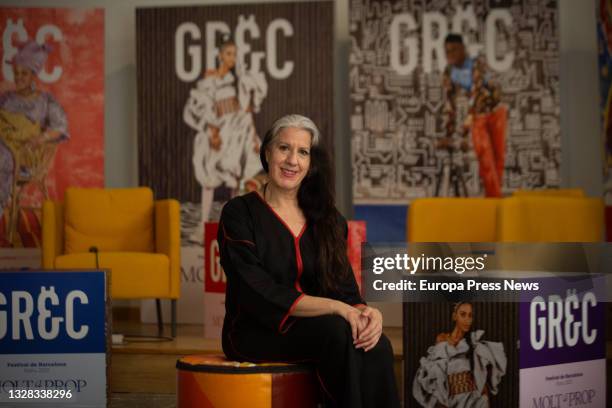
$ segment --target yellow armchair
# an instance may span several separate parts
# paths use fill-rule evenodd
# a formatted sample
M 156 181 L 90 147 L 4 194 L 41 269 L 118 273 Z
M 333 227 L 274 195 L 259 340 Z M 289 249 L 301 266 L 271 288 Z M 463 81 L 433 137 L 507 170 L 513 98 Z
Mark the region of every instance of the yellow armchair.
M 160 299 L 171 299 L 172 321 L 172 337 L 176 336 L 176 302 L 180 294 L 180 207 L 176 200 L 154 200 L 152 191 L 148 188 L 112 189 L 102 189 L 68 188 L 65 194 L 64 203 L 45 201 L 43 205 L 43 228 L 42 263 L 44 269 L 106 268 L 111 270 L 111 297 L 118 299 L 133 299 L 156 298 L 159 330 L 162 331 Z
M 507 198 L 501 201 L 500 210 L 498 216 L 498 241 L 503 242 L 601 242 L 604 238 L 604 229 L 605 225 L 603 200 L 599 198 L 556 196 L 532 196 L 527 195 Z
M 414 200 L 408 209 L 407 224 L 407 242 L 496 242 L 497 209 L 501 200 L 493 198 L 424 198 Z

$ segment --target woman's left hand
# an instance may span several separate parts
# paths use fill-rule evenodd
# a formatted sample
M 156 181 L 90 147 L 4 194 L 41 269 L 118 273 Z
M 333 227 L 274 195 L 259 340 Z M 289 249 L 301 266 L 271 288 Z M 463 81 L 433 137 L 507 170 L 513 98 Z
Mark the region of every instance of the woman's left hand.
M 354 343 L 356 348 L 363 348 L 363 350 L 367 352 L 376 346 L 382 334 L 383 320 L 382 313 L 377 309 L 368 306 L 362 310 L 361 316 L 368 318 L 368 323 L 364 330 L 360 332 L 357 339 Z

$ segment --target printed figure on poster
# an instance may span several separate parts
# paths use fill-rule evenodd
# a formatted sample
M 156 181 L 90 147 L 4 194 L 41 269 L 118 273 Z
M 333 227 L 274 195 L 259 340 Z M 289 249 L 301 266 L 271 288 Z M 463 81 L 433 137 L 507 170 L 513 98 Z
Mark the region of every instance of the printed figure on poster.
M 490 407 L 493 396 L 497 395 L 502 378 L 506 374 L 507 360 L 503 343 L 484 340 L 484 330 L 473 330 L 474 316 L 474 306 L 468 302 L 460 302 L 453 305 L 452 318 L 455 328 L 449 333 L 440 333 L 435 340 L 435 344 L 427 349 L 427 355 L 421 358 L 413 383 L 413 396 L 420 405 L 427 407 L 435 407 L 442 406 L 451 408 Z
M 0 51 L 0 247 L 8 248 L 4 254 L 14 253 L 13 248 L 31 248 L 34 252 L 42 243 L 41 221 L 43 200 L 62 200 L 66 187 L 102 187 L 104 182 L 104 12 L 98 9 L 0 8 L 0 30 L 2 37 Z M 32 257 L 40 258 L 33 252 Z
M 40 74 L 51 48 L 45 44 L 41 45 L 32 40 L 24 44 L 20 44 L 16 55 L 8 62 L 12 67 L 15 89 L 0 94 L 0 217 L 7 208 L 8 224 L 8 235 L 0 238 L 6 241 L 3 246 L 9 246 L 16 228 L 20 192 L 23 185 L 31 183 L 41 190 L 44 199 L 50 199 L 46 183 L 47 175 L 58 145 L 69 138 L 67 118 L 64 109 L 51 93 L 38 90 L 36 76 Z
M 505 161 L 507 125 L 507 109 L 501 102 L 499 85 L 492 80 L 489 69 L 483 56 L 468 57 L 462 35 L 451 33 L 445 37 L 445 51 L 448 64 L 443 73 L 442 84 L 445 95 L 444 120 L 445 136 L 438 143 L 438 148 L 446 149 L 451 157 L 456 147 L 456 139 L 460 140 L 461 149 L 465 152 L 469 147 L 468 138 L 471 134 L 472 145 L 478 161 L 480 178 L 486 197 L 501 197 L 501 191 Z M 468 192 L 460 168 L 451 167 L 451 174 L 454 178 L 457 196 L 467 196 Z M 457 98 L 460 91 L 465 92 L 468 96 L 467 112 L 462 123 L 458 124 Z M 439 186 L 445 181 L 440 178 L 446 174 L 443 170 L 437 181 L 436 196 L 441 194 Z
M 202 242 L 204 234 L 203 227 L 205 222 L 209 221 L 215 191 L 224 190 L 226 200 L 245 190 L 245 183 L 255 177 L 262 169 L 259 157 L 260 139 L 256 131 L 253 114 L 259 111 L 261 104 L 267 93 L 267 83 L 263 72 L 247 71 L 237 58 L 238 52 L 235 41 L 226 33 L 221 41 L 215 69 L 208 70 L 191 91 L 184 109 L 184 120 L 196 133 L 193 150 L 193 163 L 195 176 L 202 189 L 201 196 L 201 220 L 190 238 L 196 242 Z

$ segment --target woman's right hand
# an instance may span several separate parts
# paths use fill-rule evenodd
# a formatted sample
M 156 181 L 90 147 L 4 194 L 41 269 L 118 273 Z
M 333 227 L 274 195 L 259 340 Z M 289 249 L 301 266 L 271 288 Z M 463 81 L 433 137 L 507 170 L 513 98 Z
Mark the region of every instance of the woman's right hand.
M 355 341 L 358 337 L 360 332 L 366 327 L 367 323 L 367 318 L 364 320 L 360 310 L 345 303 L 339 301 L 335 301 L 338 302 L 337 309 L 337 314 L 344 318 L 350 325 L 353 339 Z

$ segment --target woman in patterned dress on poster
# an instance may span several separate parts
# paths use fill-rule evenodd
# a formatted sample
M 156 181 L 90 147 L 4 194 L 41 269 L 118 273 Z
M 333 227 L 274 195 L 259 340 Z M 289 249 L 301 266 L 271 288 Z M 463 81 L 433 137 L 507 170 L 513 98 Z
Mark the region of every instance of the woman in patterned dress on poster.
M 427 356 L 420 359 L 420 366 L 415 376 L 413 384 L 413 396 L 421 406 L 431 408 L 485 408 L 490 406 L 490 397 L 497 394 L 499 385 L 506 372 L 507 360 L 502 343 L 483 340 L 484 330 L 472 330 L 473 320 L 473 305 L 468 302 L 458 302 L 453 308 L 452 319 L 455 323 L 454 329 L 449 333 L 441 333 L 437 336 L 435 345 L 428 348 Z
M 195 139 L 192 160 L 196 179 L 202 188 L 200 221 L 190 240 L 199 243 L 203 241 L 203 226 L 210 218 L 215 189 L 225 187 L 229 192 L 227 199 L 231 198 L 244 188 L 244 183 L 262 171 L 259 159 L 260 140 L 257 134 L 252 112 L 257 112 L 267 93 L 267 84 L 263 72 L 249 72 L 240 64 L 236 44 L 229 36 L 225 36 L 222 41 L 217 59 L 218 65 L 216 69 L 207 71 L 204 76 L 190 92 L 190 96 L 185 106 L 183 116 L 186 123 L 197 132 Z
M 48 198 L 46 175 L 53 158 L 57 144 L 69 138 L 67 117 L 65 111 L 52 94 L 37 89 L 35 78 L 42 69 L 51 50 L 49 46 L 39 44 L 34 41 L 29 41 L 20 46 L 15 56 L 7 62 L 12 66 L 15 85 L 15 89 L 0 94 L 0 219 L 4 220 L 6 235 L 0 233 L 0 246 L 14 246 L 17 239 L 14 235 L 17 225 L 17 211 L 19 207 L 17 189 L 31 182 L 36 182 L 44 198 Z M 26 247 L 37 247 L 40 243 L 40 229 L 31 224 L 32 231 L 20 231 L 20 245 Z

